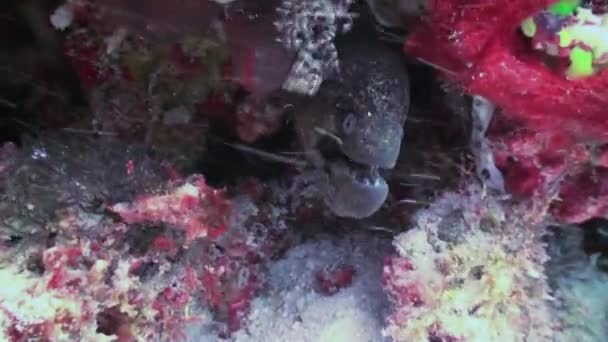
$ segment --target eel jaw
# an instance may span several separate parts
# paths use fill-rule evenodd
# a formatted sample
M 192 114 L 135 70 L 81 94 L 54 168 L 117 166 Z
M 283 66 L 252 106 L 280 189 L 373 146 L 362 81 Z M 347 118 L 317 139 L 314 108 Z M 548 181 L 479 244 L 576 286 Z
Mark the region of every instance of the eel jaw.
M 317 158 L 316 167 L 325 169 L 327 178 L 323 188 L 324 202 L 334 215 L 345 218 L 360 219 L 371 216 L 381 208 L 388 196 L 389 188 L 387 182 L 379 174 L 379 169 L 391 169 L 395 167 L 399 155 L 403 133 L 402 125 L 396 125 L 391 121 L 377 117 L 373 120 L 368 119 L 368 124 L 361 126 L 370 131 L 361 131 L 345 136 L 340 136 L 341 142 L 337 143 L 331 139 L 321 139 L 312 150 Z
M 377 166 L 366 166 L 343 160 L 333 161 L 328 163 L 328 183 L 324 193 L 324 200 L 329 209 L 336 215 L 340 217 L 359 219 L 365 218 L 370 216 L 380 209 L 384 203 L 388 195 L 388 185 L 384 179 L 379 175 Z

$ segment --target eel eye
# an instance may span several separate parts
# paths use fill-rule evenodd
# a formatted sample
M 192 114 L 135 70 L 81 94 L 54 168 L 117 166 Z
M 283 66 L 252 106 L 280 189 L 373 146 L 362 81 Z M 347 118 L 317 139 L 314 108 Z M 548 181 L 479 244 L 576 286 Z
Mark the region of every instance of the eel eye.
M 351 113 L 346 116 L 342 122 L 342 129 L 345 134 L 349 134 L 353 132 L 355 128 L 357 121 L 357 117 L 353 114 Z

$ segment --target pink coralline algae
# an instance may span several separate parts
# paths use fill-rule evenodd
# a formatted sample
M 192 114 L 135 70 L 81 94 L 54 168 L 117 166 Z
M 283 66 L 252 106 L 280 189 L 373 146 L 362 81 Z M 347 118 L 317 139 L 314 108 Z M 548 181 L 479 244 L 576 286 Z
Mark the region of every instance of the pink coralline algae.
M 194 312 L 201 304 L 202 281 L 192 274 L 188 262 L 180 261 L 179 254 L 183 254 L 184 244 L 198 238 L 216 238 L 223 232 L 202 227 L 215 227 L 229 215 L 228 203 L 216 192 L 197 179 L 183 182 L 187 188 L 201 191 L 190 198 L 191 193 L 170 194 L 155 200 L 136 200 L 137 204 L 122 211 L 122 220 L 116 221 L 104 215 L 88 213 L 77 207 L 67 207 L 58 212 L 57 221 L 47 223 L 49 229 L 54 229 L 56 233 L 51 247 L 32 245 L 27 250 L 29 264 L 40 265 L 30 271 L 22 272 L 12 267 L 3 268 L 1 279 L 15 282 L 2 296 L 3 333 L 7 341 L 16 341 L 35 338 L 52 341 L 69 339 L 134 341 L 142 339 L 153 340 L 180 337 L 185 324 L 191 320 L 210 320 Z M 146 223 L 157 225 L 146 229 Z M 178 229 L 184 224 L 185 233 Z
M 169 336 L 177 336 L 184 321 L 188 319 L 187 308 L 193 304 L 190 295 L 179 301 L 174 300 L 161 307 L 154 304 L 164 300 L 165 289 L 191 294 L 195 289 L 189 288 L 175 269 L 166 272 L 166 283 L 145 281 L 136 273 L 137 265 L 151 256 L 138 257 L 123 254 L 120 247 L 125 227 L 106 221 L 98 224 L 97 229 L 104 232 L 94 240 L 83 238 L 55 242 L 55 246 L 42 251 L 42 253 L 32 252 L 31 258 L 39 258 L 41 274 L 22 272 L 12 268 L 3 268 L 1 278 L 12 283 L 2 296 L 3 336 L 7 341 L 17 341 L 33 339 L 48 341 L 81 339 L 107 341 L 134 341 L 138 338 L 157 339 Z
M 547 132 L 535 132 L 526 128 L 507 132 L 497 130 L 490 133 L 497 165 L 505 171 L 505 181 L 507 189 L 519 198 L 545 196 L 554 197 L 551 213 L 562 222 L 571 223 L 580 223 L 595 217 L 604 217 L 608 209 L 602 203 L 608 194 L 605 182 L 606 164 L 607 155 L 604 146 L 594 141 L 576 140 L 566 132 L 555 131 Z M 502 123 L 496 123 L 497 128 Z
M 326 295 L 330 295 L 334 294 L 343 288 L 351 285 L 356 272 L 353 266 L 346 264 L 342 264 L 329 267 L 326 269 L 320 270 L 315 273 L 316 287 L 318 292 Z
M 120 215 L 123 220 L 129 224 L 139 223 L 160 224 L 170 224 L 186 231 L 185 244 L 189 244 L 194 240 L 201 237 L 207 237 L 216 238 L 226 230 L 227 219 L 230 214 L 230 203 L 224 199 L 220 191 L 208 187 L 203 177 L 194 177 L 184 184 L 174 188 L 173 192 L 165 195 L 155 196 L 145 196 L 136 200 L 134 204 L 118 204 L 111 206 L 110 210 Z

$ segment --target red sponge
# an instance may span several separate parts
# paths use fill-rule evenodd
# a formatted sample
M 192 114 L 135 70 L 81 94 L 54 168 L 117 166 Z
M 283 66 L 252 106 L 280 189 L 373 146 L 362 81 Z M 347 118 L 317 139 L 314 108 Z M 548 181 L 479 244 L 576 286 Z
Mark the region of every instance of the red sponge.
M 429 0 L 430 14 L 404 44 L 406 52 L 436 66 L 445 72 L 444 76 L 462 86 L 467 93 L 486 97 L 502 109 L 502 115 L 497 117 L 489 133 L 496 164 L 504 172 L 507 189 L 517 197 L 538 198 L 543 202 L 558 194 L 551 206 L 555 218 L 563 222 L 579 223 L 594 217 L 607 217 L 608 206 L 602 204 L 608 196 L 607 170 L 604 164 L 608 141 L 608 70 L 601 71 L 592 76 L 571 81 L 543 61 L 547 57 L 535 51 L 519 29 L 525 19 L 546 9 L 554 0 Z
M 506 115 L 523 120 L 534 130 L 548 130 L 566 127 L 576 135 L 601 139 L 608 137 L 608 91 L 608 70 L 580 80 L 569 80 L 547 67 L 539 55 L 532 50 L 520 31 L 520 25 L 528 17 L 547 8 L 554 0 L 430 0 L 431 14 L 406 41 L 405 48 L 407 53 L 450 71 L 446 76 L 458 82 L 470 93 L 485 96 L 502 108 Z

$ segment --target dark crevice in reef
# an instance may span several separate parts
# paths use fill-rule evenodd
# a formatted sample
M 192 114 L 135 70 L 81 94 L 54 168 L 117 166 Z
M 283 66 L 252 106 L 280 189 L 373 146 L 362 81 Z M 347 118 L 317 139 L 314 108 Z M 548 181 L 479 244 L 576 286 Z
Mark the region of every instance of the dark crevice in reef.
M 221 123 L 211 122 L 210 127 L 212 135 L 209 139 L 205 155 L 196 165 L 197 171 L 203 173 L 209 183 L 214 186 L 225 186 L 233 184 L 236 180 L 250 176 L 265 180 L 275 178 L 285 174 L 289 166 L 281 163 L 266 161 L 255 155 L 240 151 L 229 145 L 231 143 L 239 143 L 233 132 L 233 128 L 227 127 Z M 270 137 L 262 139 L 249 146 L 258 150 L 278 154 L 284 152 L 292 151 L 297 148 L 293 143 L 295 136 L 290 123 L 286 122 L 285 126 L 276 134 Z

